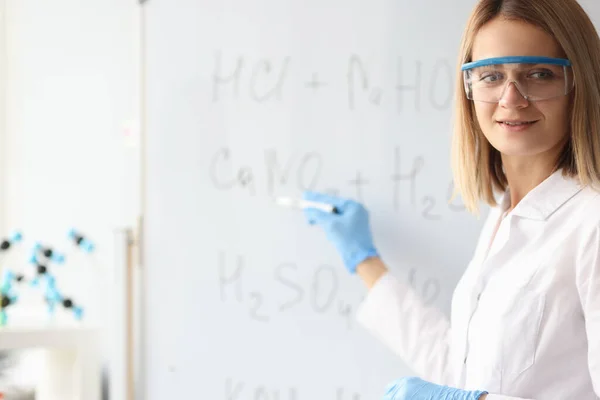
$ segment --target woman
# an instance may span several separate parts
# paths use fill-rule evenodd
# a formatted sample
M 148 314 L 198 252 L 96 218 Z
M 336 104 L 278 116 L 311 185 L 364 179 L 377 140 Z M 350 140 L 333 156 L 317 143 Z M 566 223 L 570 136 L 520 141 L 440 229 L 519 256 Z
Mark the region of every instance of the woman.
M 468 209 L 476 213 L 481 200 L 492 206 L 472 259 L 453 294 L 450 322 L 439 311 L 424 306 L 408 284 L 389 273 L 372 240 L 366 209 L 354 201 L 308 192 L 304 199 L 332 203 L 340 213 L 330 214 L 313 208 L 305 210 L 309 222 L 322 227 L 343 258 L 346 267 L 360 276 L 370 290 L 357 315 L 362 324 L 399 354 L 420 377 L 403 378 L 391 384 L 385 400 L 481 399 L 596 399 L 600 397 L 600 197 L 596 189 L 600 180 L 600 40 L 591 21 L 575 0 L 481 0 L 476 6 L 467 25 L 461 48 L 453 148 L 453 167 L 456 185 Z

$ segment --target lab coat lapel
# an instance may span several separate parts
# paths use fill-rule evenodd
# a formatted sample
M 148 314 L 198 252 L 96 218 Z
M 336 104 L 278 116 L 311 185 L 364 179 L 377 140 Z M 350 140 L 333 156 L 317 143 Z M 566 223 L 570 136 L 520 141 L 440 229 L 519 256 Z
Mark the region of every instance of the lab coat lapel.
M 567 177 L 563 177 L 561 170 L 555 172 L 528 193 L 510 213 L 514 216 L 541 221 L 545 220 L 565 203 L 576 194 L 584 188 L 576 178 Z

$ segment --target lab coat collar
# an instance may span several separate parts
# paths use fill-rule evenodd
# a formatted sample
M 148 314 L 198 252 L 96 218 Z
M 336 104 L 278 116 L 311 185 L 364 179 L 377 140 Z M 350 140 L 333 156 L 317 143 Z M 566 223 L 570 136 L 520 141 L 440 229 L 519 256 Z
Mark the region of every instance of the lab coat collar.
M 560 169 L 551 175 L 528 193 L 509 214 L 510 215 L 536 220 L 545 220 L 553 213 L 577 193 L 583 189 L 583 187 L 577 178 L 564 177 Z M 502 213 L 510 207 L 510 191 L 507 190 L 500 202 L 500 206 Z

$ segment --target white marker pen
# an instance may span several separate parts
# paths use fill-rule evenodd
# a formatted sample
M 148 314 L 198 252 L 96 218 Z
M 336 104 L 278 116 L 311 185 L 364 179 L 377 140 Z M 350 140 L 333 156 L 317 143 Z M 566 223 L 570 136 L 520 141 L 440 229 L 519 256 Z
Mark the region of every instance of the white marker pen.
M 290 207 L 302 209 L 308 208 L 312 208 L 319 209 L 326 212 L 332 213 L 339 214 L 339 210 L 334 206 L 329 204 L 299 199 L 295 199 L 287 197 L 279 197 L 275 199 L 275 200 L 278 205 L 285 207 Z

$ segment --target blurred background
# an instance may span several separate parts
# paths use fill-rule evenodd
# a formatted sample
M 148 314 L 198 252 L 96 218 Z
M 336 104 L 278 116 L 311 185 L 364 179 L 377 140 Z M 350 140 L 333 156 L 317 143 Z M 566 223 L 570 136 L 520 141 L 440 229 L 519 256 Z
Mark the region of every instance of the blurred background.
M 122 357 L 125 331 L 124 304 L 120 293 L 118 272 L 124 268 L 126 229 L 135 229 L 138 220 L 139 158 L 138 132 L 140 99 L 139 26 L 140 5 L 135 0 L 65 1 L 1 0 L 0 7 L 0 231 L 11 246 L 0 253 L 3 278 L 3 296 L 12 296 L 16 302 L 2 309 L 8 318 L 0 333 L 0 348 L 5 349 L 0 390 L 6 397 L 31 395 L 37 387 L 37 398 L 95 398 L 81 386 L 88 384 L 99 394 L 99 381 L 104 380 L 104 397 L 108 399 L 108 370 L 114 365 L 113 398 L 125 398 L 125 391 L 116 387 L 126 381 L 124 364 L 113 357 Z M 96 346 L 86 379 L 79 346 Z M 45 257 L 40 247 L 54 249 L 54 257 Z M 70 230 L 84 237 L 83 246 L 78 245 Z M 14 278 L 24 274 L 20 282 Z

